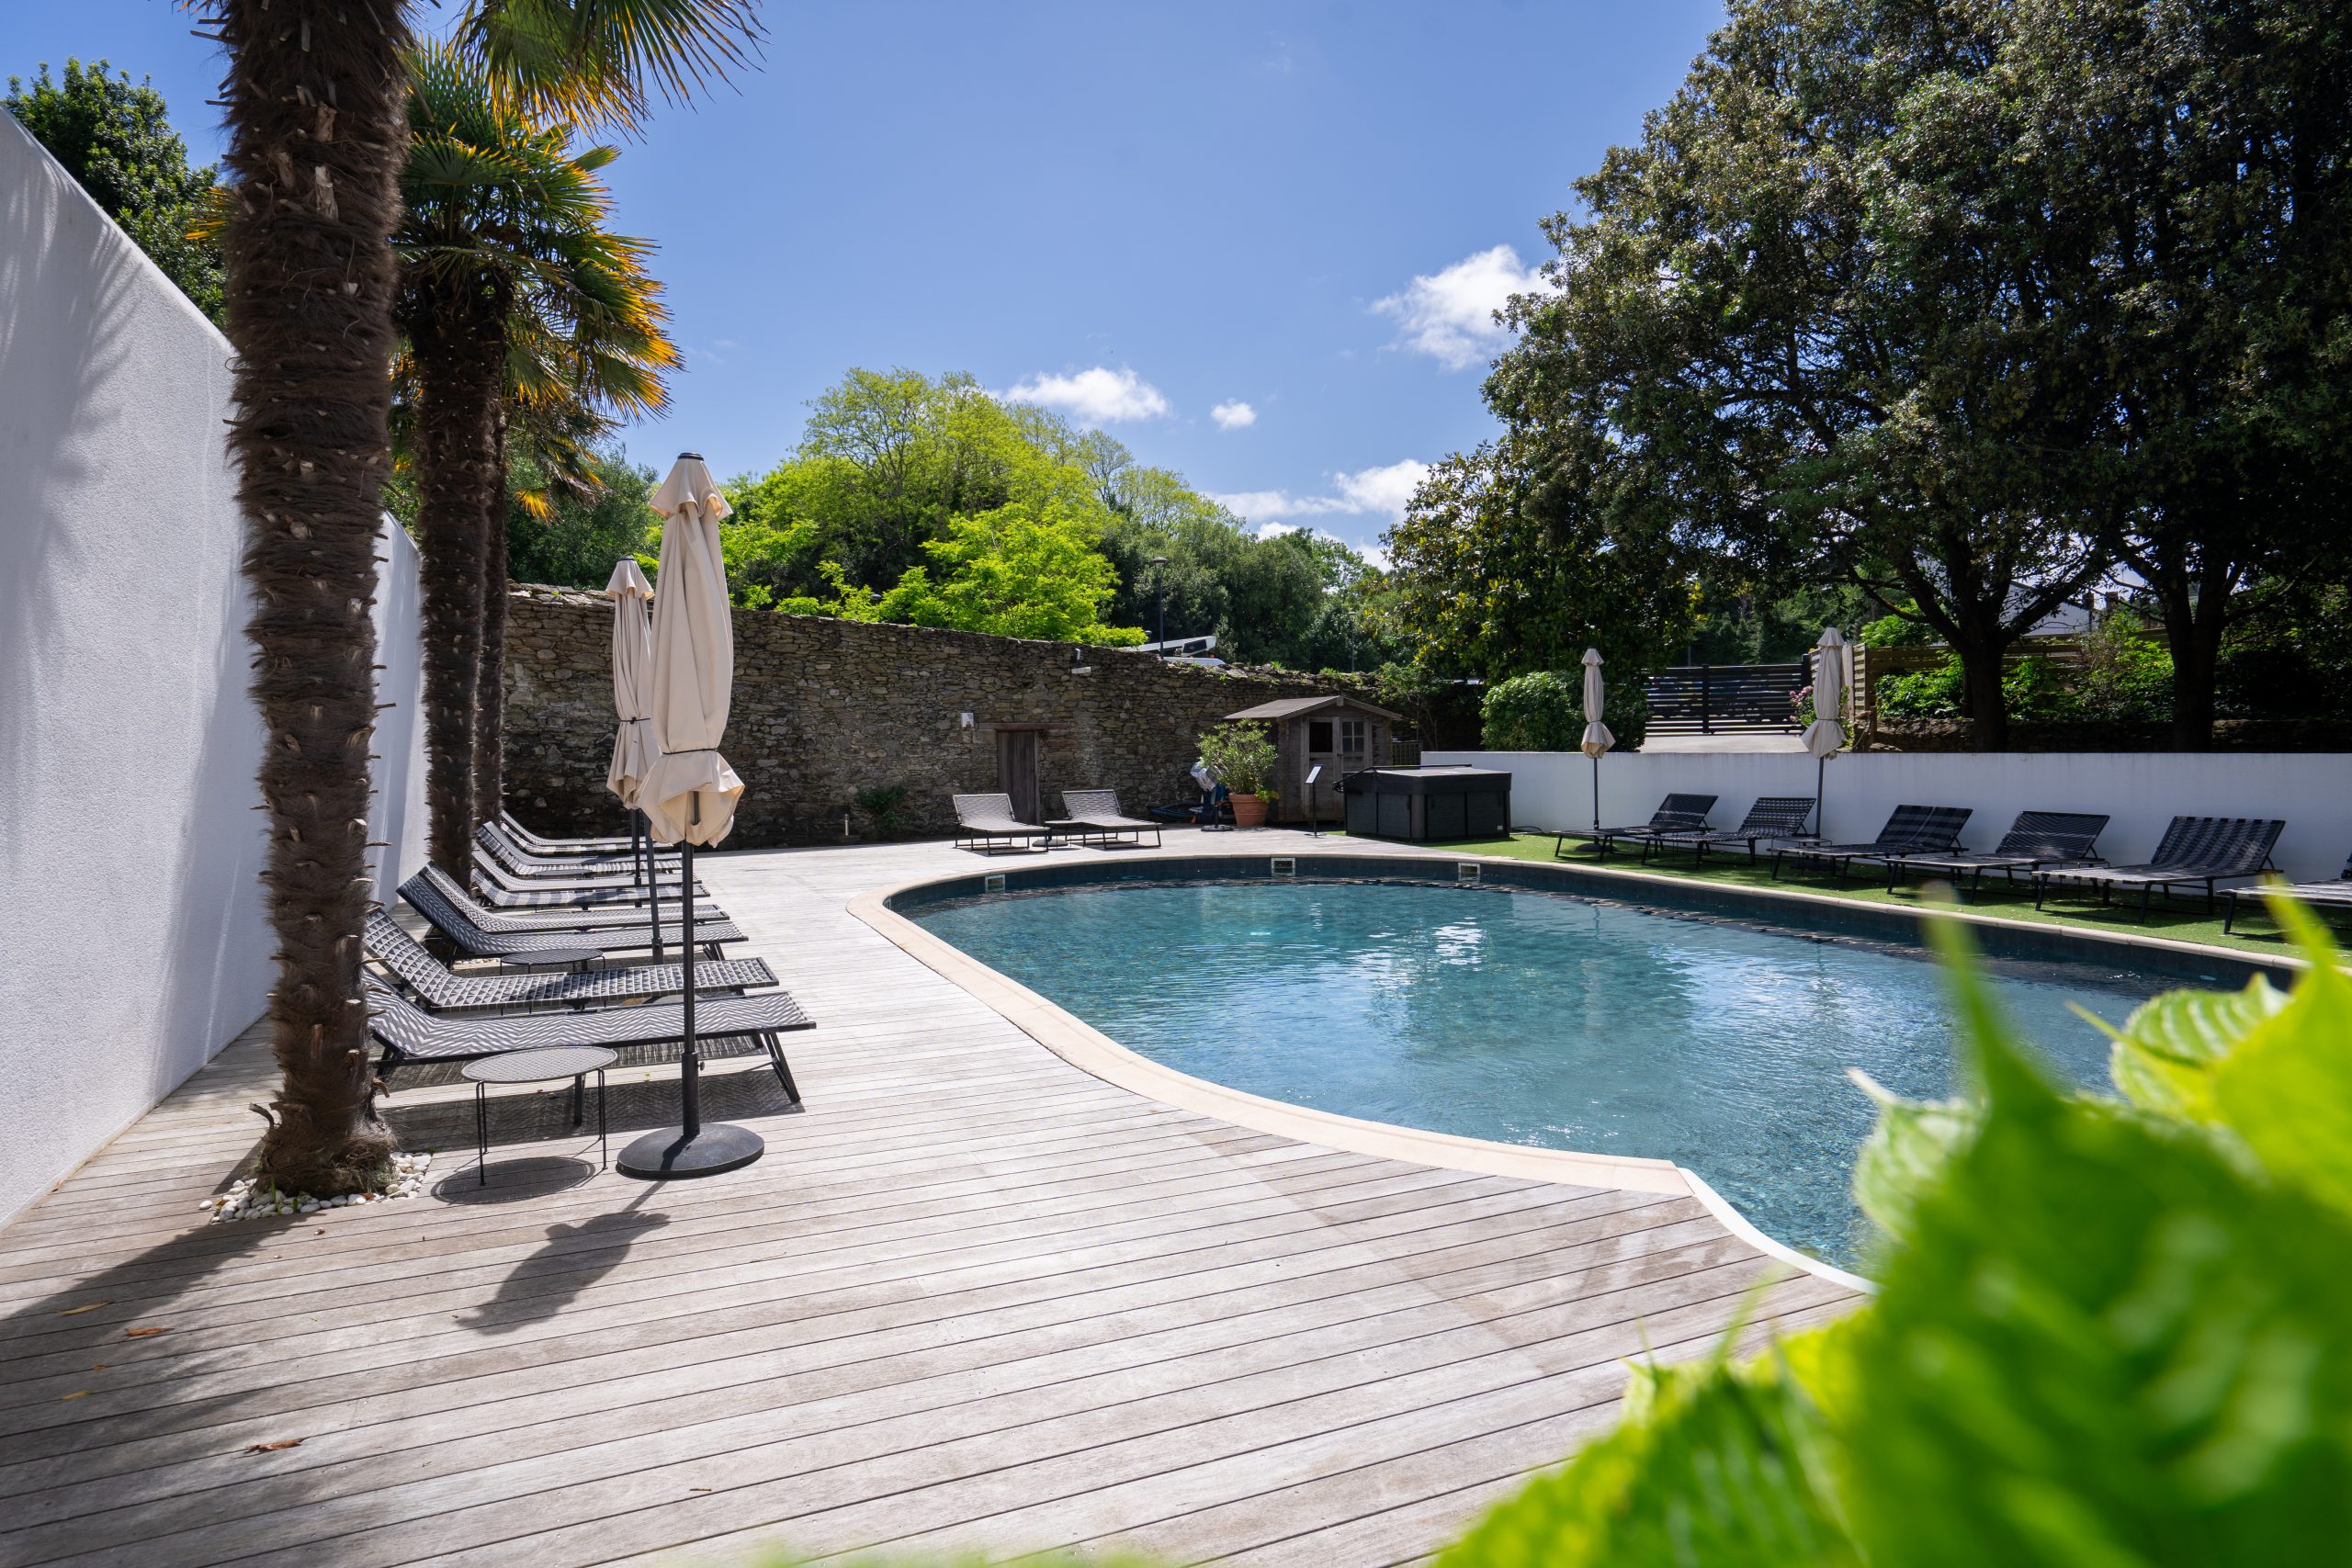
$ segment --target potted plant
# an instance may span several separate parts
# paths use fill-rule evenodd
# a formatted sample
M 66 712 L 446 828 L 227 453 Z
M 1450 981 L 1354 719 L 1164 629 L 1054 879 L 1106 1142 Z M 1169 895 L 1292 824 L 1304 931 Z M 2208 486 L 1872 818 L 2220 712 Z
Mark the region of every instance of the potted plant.
M 1237 828 L 1262 827 L 1268 814 L 1266 793 L 1275 782 L 1279 756 L 1273 742 L 1261 728 L 1247 723 L 1232 723 L 1206 732 L 1200 738 L 1200 757 L 1227 789 Z

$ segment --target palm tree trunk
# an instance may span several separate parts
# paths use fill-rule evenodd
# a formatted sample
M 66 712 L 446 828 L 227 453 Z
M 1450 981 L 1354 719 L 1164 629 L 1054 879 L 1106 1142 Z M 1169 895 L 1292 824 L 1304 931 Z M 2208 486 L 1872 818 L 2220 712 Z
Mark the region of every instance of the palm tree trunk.
M 503 419 L 501 415 L 496 443 L 498 457 L 486 532 L 482 626 L 474 740 L 474 817 L 477 824 L 495 820 L 503 807 L 503 651 L 508 605 L 507 492 Z
M 361 972 L 361 931 L 372 894 L 367 850 L 380 486 L 388 473 L 393 258 L 389 245 L 405 145 L 404 7 L 391 0 L 218 0 L 217 16 L 231 62 L 224 91 L 232 211 L 225 234 L 227 329 L 234 345 L 235 408 L 228 435 L 247 526 L 243 568 L 253 597 L 254 696 L 266 733 L 258 782 L 269 819 L 263 884 L 278 949 L 266 1020 L 282 1075 L 258 1169 L 283 1188 L 324 1196 L 353 1191 L 379 1180 L 392 1145 L 375 1111 Z
M 496 430 L 505 367 L 501 302 L 477 285 L 464 282 L 449 288 L 420 289 L 406 311 L 419 385 L 415 469 L 418 488 L 430 857 L 460 883 L 469 880 L 475 813 L 474 739 L 481 667 L 487 527 L 497 462 Z

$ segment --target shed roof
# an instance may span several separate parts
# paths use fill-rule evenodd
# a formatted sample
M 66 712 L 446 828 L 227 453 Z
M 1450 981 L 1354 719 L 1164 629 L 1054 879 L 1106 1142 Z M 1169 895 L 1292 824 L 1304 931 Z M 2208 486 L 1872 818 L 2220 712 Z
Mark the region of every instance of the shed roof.
M 1227 716 L 1227 721 L 1249 720 L 1277 720 L 1296 717 L 1328 708 L 1340 707 L 1365 713 L 1393 721 L 1401 720 L 1402 715 L 1347 695 L 1334 694 L 1329 695 L 1279 699 L 1261 704 Z

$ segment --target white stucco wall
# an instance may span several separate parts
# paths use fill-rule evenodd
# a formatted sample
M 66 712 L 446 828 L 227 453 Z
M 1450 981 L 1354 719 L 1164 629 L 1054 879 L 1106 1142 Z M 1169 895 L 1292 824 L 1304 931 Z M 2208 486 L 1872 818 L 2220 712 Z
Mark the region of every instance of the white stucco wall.
M 2335 877 L 2352 852 L 2352 757 L 2344 754 L 2184 753 L 1869 753 L 1839 754 L 1822 769 L 1826 832 L 1839 842 L 1870 840 L 1898 803 L 1964 807 L 1973 810 L 1962 840 L 1971 849 L 1990 849 L 2024 809 L 2107 813 L 2112 819 L 2099 844 L 2108 859 L 2121 864 L 2145 859 L 2175 814 L 2284 818 L 2276 861 L 2297 881 Z M 1644 822 L 1669 791 L 1718 795 L 1712 822 L 1733 826 L 1758 795 L 1815 795 L 1817 765 L 1803 753 L 1611 753 L 1600 761 L 1600 813 L 1603 827 Z M 1431 751 L 1423 761 L 1490 766 L 1513 773 L 1513 823 L 1547 830 L 1592 823 L 1594 766 L 1579 753 Z
M 0 1197 L 3 1221 L 92 1154 L 252 1022 L 265 1008 L 272 950 L 256 879 L 263 844 L 255 777 L 261 733 L 249 700 L 238 515 L 224 444 L 230 345 L 7 115 L 0 114 Z M 370 837 L 391 843 L 379 877 L 388 887 L 423 858 L 415 552 L 397 527 L 389 528 L 378 617 L 384 642 L 377 797 Z

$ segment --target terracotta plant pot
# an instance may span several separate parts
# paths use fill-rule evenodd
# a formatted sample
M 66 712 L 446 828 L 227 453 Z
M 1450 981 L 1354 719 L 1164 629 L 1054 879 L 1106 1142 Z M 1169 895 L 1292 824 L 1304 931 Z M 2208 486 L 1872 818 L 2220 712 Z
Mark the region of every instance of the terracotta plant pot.
M 1268 817 L 1268 806 L 1263 798 L 1255 795 L 1233 794 L 1229 797 L 1237 829 L 1252 829 L 1263 826 Z

